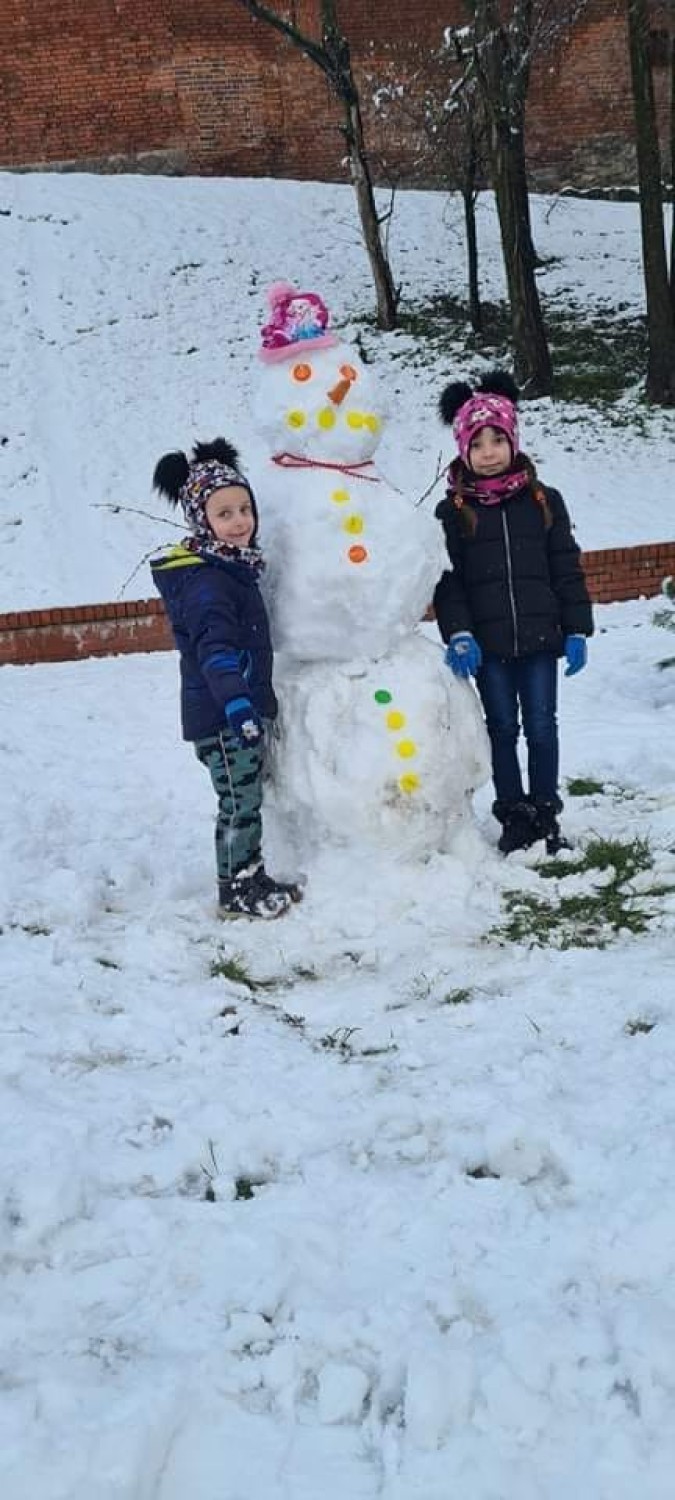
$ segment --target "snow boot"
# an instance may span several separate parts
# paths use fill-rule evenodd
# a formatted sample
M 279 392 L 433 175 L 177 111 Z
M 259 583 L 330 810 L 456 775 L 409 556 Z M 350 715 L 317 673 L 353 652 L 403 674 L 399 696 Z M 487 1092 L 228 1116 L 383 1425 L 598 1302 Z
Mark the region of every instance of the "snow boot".
M 493 804 L 493 814 L 502 825 L 503 830 L 498 842 L 499 851 L 506 855 L 517 850 L 529 848 L 540 835 L 536 832 L 536 812 L 531 803 L 524 799 L 510 804 L 497 801 Z
M 272 920 L 284 914 L 299 896 L 292 896 L 290 886 L 273 880 L 261 864 L 256 867 L 240 870 L 232 879 L 219 881 L 219 913 L 221 917 L 228 918 L 243 916 Z
M 546 854 L 553 857 L 562 851 L 571 849 L 571 844 L 562 834 L 558 820 L 558 815 L 562 809 L 562 802 L 557 796 L 554 800 L 535 803 L 535 839 L 545 839 Z

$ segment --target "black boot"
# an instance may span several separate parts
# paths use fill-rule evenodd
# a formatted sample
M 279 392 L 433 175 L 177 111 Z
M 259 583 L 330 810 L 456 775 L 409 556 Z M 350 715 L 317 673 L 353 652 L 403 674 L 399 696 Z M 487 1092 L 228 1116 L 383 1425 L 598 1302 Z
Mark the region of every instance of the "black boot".
M 494 815 L 504 827 L 498 843 L 499 850 L 506 855 L 517 850 L 530 847 L 538 836 L 536 829 L 536 813 L 531 803 L 524 799 L 514 803 L 494 802 L 492 810 Z
M 293 901 L 302 898 L 299 888 L 276 882 L 266 873 L 264 865 L 260 864 L 237 872 L 230 880 L 219 880 L 219 912 L 222 917 L 248 916 L 269 920 L 277 918 L 286 912 Z M 291 895 L 292 890 L 298 890 L 298 895 Z
M 554 856 L 563 850 L 572 848 L 569 842 L 562 834 L 558 820 L 558 815 L 562 809 L 562 801 L 557 797 L 550 801 L 540 801 L 535 804 L 535 839 L 545 839 L 546 852 L 550 856 Z

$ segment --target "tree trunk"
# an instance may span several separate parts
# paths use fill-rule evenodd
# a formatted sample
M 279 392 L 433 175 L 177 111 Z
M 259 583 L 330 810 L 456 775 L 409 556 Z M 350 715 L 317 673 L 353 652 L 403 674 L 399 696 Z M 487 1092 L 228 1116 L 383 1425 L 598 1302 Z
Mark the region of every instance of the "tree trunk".
M 550 395 L 553 383 L 552 367 L 536 280 L 529 212 L 529 201 L 524 163 L 524 141 L 522 132 L 513 127 L 493 131 L 492 165 L 511 315 L 515 376 L 526 396 Z
M 468 298 L 469 319 L 474 332 L 478 334 L 482 332 L 483 324 L 479 285 L 477 233 L 475 207 L 476 201 L 477 150 L 474 130 L 470 118 L 467 121 L 467 147 L 462 186 L 467 254 Z
M 498 0 L 474 0 L 474 19 L 478 59 L 478 78 L 489 123 L 489 149 L 492 180 L 496 198 L 511 315 L 515 376 L 527 396 L 547 395 L 553 388 L 552 368 L 535 275 L 536 259 L 531 230 L 524 138 L 524 119 L 529 77 L 528 49 L 532 30 L 532 7 L 528 0 L 521 0 L 513 7 L 511 28 L 503 26 Z
M 628 34 L 635 122 L 643 262 L 647 317 L 648 343 L 647 396 L 653 403 L 668 406 L 675 404 L 675 324 L 667 267 L 659 140 L 648 41 L 649 25 L 646 0 L 627 0 Z
M 377 313 L 377 325 L 388 332 L 397 326 L 397 312 L 399 296 L 394 283 L 390 265 L 383 246 L 372 181 L 365 147 L 361 115 L 358 100 L 354 93 L 351 97 L 342 97 L 345 116 L 345 133 L 347 141 L 351 177 L 355 190 L 364 243 L 369 260 L 376 293 Z
M 671 196 L 671 232 L 670 255 L 670 290 L 673 319 L 675 323 L 675 26 L 670 39 L 671 66 L 670 83 L 670 170 Z

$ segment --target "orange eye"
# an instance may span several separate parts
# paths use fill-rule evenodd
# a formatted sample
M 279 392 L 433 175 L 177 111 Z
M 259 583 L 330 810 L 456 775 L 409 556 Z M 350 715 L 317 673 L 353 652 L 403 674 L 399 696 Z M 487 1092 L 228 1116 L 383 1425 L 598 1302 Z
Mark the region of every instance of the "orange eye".
M 312 376 L 312 369 L 311 365 L 304 363 L 294 365 L 292 372 L 293 379 L 301 383 L 308 381 Z
M 358 378 L 356 369 L 351 364 L 344 364 L 340 366 L 340 374 L 351 382 L 355 381 Z

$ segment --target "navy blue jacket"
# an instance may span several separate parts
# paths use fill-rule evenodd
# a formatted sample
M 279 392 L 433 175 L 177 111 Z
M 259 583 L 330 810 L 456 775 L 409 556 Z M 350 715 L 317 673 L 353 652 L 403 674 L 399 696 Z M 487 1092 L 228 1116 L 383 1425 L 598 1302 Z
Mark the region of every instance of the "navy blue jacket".
M 185 740 L 198 740 L 220 732 L 226 726 L 225 705 L 236 698 L 248 698 L 260 717 L 274 718 L 278 709 L 272 685 L 273 658 L 267 613 L 254 572 L 247 564 L 236 559 L 204 557 L 178 545 L 157 556 L 151 563 L 152 576 L 164 602 L 180 656 L 182 729 Z
M 443 574 L 435 590 L 434 605 L 439 630 L 446 643 L 455 632 L 471 631 L 484 651 L 506 659 L 545 650 L 561 656 L 565 637 L 570 634 L 592 635 L 593 629 L 592 610 L 580 560 L 580 549 L 573 536 L 567 510 L 559 491 L 543 485 L 552 524 L 547 528 L 543 511 L 529 485 L 501 502 L 487 507 L 465 497 L 464 505 L 474 513 L 476 524 L 473 533 L 466 529 L 450 496 L 437 505 L 436 515 L 442 522 L 452 570 Z

